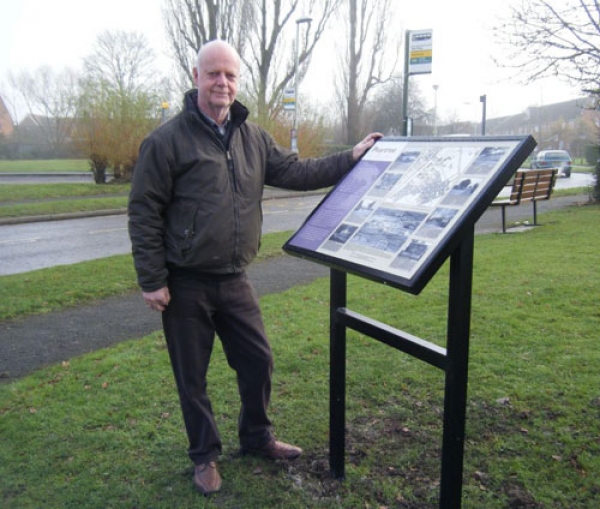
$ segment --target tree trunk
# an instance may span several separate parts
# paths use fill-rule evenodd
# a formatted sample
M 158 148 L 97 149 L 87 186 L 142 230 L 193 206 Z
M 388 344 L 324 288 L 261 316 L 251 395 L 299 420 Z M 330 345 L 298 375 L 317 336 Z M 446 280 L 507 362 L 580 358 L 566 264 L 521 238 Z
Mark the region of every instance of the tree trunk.
M 106 184 L 106 169 L 108 165 L 108 160 L 104 157 L 97 154 L 91 154 L 89 164 L 90 164 L 90 168 L 93 173 L 94 177 L 94 182 L 97 184 Z

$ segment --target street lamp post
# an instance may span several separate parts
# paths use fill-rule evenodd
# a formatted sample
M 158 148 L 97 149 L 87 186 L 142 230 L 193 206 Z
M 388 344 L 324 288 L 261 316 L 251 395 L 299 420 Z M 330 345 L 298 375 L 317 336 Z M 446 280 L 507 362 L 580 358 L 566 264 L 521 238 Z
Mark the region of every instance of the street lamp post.
M 295 103 L 294 107 L 293 128 L 291 134 L 291 150 L 298 152 L 298 118 L 299 96 L 299 49 L 300 51 L 299 40 L 300 24 L 305 23 L 310 24 L 313 18 L 307 17 L 296 19 L 296 29 L 295 52 L 295 62 L 294 85 L 294 95 Z
M 482 104 L 482 112 L 481 131 L 481 135 L 485 137 L 486 131 L 486 113 L 487 97 L 485 94 L 480 96 L 480 101 Z
M 434 109 L 433 130 L 433 136 L 437 136 L 438 132 L 437 117 L 437 111 L 438 105 L 437 101 L 438 97 L 437 93 L 438 91 L 439 85 L 435 84 L 433 85 L 434 93 Z

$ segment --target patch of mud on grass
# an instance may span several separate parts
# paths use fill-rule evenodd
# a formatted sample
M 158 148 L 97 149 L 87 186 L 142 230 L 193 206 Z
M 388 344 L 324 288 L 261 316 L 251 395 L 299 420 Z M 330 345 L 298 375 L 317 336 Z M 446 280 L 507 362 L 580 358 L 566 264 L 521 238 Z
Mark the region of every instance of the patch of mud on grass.
M 346 480 L 341 480 L 331 477 L 328 448 L 306 453 L 295 461 L 281 463 L 279 472 L 272 471 L 272 475 L 284 475 L 291 479 L 296 487 L 302 491 L 319 506 L 332 507 L 342 504 L 349 498 L 362 500 L 365 507 L 392 507 L 400 509 L 436 509 L 439 505 L 442 431 L 441 410 L 433 405 L 425 405 L 430 406 L 421 422 L 417 423 L 390 416 L 356 418 L 347 424 L 345 458 Z M 544 509 L 544 505 L 537 502 L 534 497 L 517 479 L 493 480 L 485 473 L 477 471 L 473 474 L 465 471 L 465 476 L 471 476 L 468 481 L 490 494 L 497 500 L 505 500 L 508 509 Z M 487 419 L 477 416 L 483 422 L 494 420 L 495 426 L 486 433 L 502 433 L 515 429 L 515 424 L 525 419 L 522 415 L 513 413 L 507 408 L 491 408 L 482 404 L 477 411 L 487 414 Z M 480 439 L 487 440 L 485 433 Z

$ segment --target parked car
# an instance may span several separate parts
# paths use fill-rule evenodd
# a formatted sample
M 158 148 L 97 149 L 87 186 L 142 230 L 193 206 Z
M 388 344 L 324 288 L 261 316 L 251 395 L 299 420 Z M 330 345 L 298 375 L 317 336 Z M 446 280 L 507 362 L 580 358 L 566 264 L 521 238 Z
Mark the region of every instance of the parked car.
M 542 150 L 534 156 L 531 162 L 531 168 L 534 169 L 555 168 L 559 169 L 558 175 L 570 178 L 572 166 L 571 158 L 568 152 L 564 150 Z

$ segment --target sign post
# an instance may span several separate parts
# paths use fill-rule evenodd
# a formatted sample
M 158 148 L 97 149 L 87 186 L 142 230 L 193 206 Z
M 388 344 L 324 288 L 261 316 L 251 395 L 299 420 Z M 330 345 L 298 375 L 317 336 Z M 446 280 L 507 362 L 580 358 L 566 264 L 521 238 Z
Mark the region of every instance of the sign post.
M 416 74 L 426 74 L 432 72 L 432 30 L 427 30 L 407 31 L 405 37 L 404 75 L 403 80 L 403 136 L 412 136 L 412 126 L 409 120 L 408 110 L 409 76 Z
M 295 88 L 285 88 L 283 96 L 283 109 L 286 111 L 296 111 L 296 95 Z

